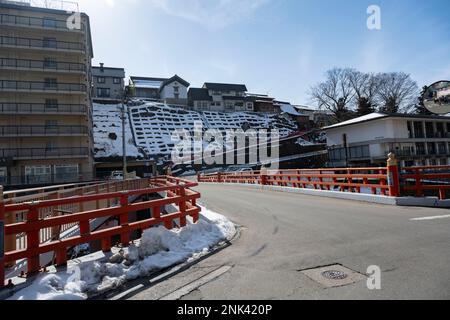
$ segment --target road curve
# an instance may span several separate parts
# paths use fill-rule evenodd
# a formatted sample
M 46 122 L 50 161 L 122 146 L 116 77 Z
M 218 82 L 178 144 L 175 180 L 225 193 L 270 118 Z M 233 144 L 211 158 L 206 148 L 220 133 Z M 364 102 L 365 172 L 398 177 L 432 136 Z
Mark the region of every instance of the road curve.
M 221 300 L 236 299 L 240 300 L 253 299 L 450 299 L 450 218 L 423 220 L 410 220 L 425 217 L 437 217 L 448 214 L 447 210 L 423 208 L 396 207 L 270 191 L 257 190 L 241 186 L 204 184 L 197 188 L 202 194 L 202 204 L 212 210 L 225 215 L 242 227 L 240 236 L 231 246 L 167 281 L 130 295 L 129 299 L 155 299 L 175 293 L 187 288 L 182 299 L 214 299 Z M 339 264 L 362 274 L 366 273 L 369 266 L 376 265 L 382 269 L 382 290 L 368 290 L 365 280 L 344 287 L 327 288 L 309 278 L 300 271 L 333 264 Z M 230 267 L 229 271 L 216 278 L 199 282 L 198 288 L 194 285 L 198 279 L 207 279 L 207 275 L 224 266 Z

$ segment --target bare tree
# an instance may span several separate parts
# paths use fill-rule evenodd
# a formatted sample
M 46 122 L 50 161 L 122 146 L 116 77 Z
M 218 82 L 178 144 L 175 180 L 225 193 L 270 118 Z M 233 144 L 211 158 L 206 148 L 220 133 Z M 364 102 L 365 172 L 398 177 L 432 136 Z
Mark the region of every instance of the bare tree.
M 415 100 L 418 95 L 418 87 L 416 82 L 411 79 L 410 75 L 402 72 L 396 72 L 392 73 L 384 73 L 377 76 L 380 82 L 378 93 L 381 105 L 380 111 L 388 113 L 399 113 L 397 112 L 406 113 L 411 112 L 414 107 Z
M 311 98 L 321 109 L 325 109 L 331 111 L 337 121 L 343 121 L 351 118 L 351 102 L 355 95 L 355 92 L 351 84 L 350 75 L 355 70 L 349 69 L 344 69 L 336 68 L 328 71 L 326 74 L 326 81 L 318 84 L 310 89 L 310 94 Z
M 350 84 L 355 92 L 355 104 L 358 108 L 360 106 L 361 102 L 365 102 L 373 108 L 375 108 L 377 104 L 377 98 L 381 84 L 378 76 L 372 73 L 364 73 L 356 70 L 352 70 L 349 75 Z

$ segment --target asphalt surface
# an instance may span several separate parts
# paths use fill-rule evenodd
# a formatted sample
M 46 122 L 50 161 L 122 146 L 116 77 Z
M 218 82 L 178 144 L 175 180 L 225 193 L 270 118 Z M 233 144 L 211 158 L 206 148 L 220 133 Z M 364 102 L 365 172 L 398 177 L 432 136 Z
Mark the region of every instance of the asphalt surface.
M 162 299 L 212 300 L 287 299 L 450 299 L 450 216 L 437 219 L 414 221 L 410 219 L 449 215 L 449 209 L 397 207 L 269 191 L 256 190 L 239 186 L 203 185 L 197 188 L 202 194 L 201 203 L 212 210 L 225 215 L 242 228 L 240 234 L 230 246 L 169 279 L 155 285 L 144 284 L 140 289 L 127 295 L 126 299 L 137 300 Z M 375 265 L 381 268 L 381 290 L 368 290 L 366 279 L 349 285 L 329 289 L 307 276 L 301 271 L 334 264 L 339 264 L 361 274 L 365 275 L 369 266 Z

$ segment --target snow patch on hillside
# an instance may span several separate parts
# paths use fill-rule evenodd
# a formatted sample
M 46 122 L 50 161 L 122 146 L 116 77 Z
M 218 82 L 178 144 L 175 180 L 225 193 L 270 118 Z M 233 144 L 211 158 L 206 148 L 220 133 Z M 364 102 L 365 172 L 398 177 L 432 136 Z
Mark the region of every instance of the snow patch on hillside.
M 94 131 L 94 140 L 95 156 L 96 158 L 117 157 L 123 156 L 122 133 L 121 104 L 115 105 L 94 104 L 93 105 Z M 129 157 L 137 157 L 142 156 L 135 144 L 129 122 L 128 113 L 126 113 L 126 126 L 125 130 L 126 136 L 126 152 Z

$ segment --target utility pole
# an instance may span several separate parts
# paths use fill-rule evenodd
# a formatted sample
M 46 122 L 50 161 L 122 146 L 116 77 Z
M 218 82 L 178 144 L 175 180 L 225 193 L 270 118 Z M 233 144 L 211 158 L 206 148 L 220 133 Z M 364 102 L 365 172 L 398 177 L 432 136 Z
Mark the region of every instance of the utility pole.
M 125 181 L 127 178 L 127 163 L 126 144 L 126 132 L 125 127 L 126 123 L 126 119 L 125 114 L 126 116 L 125 105 L 125 101 L 123 101 L 122 104 L 121 116 L 122 120 L 122 133 L 123 153 L 123 180 Z

